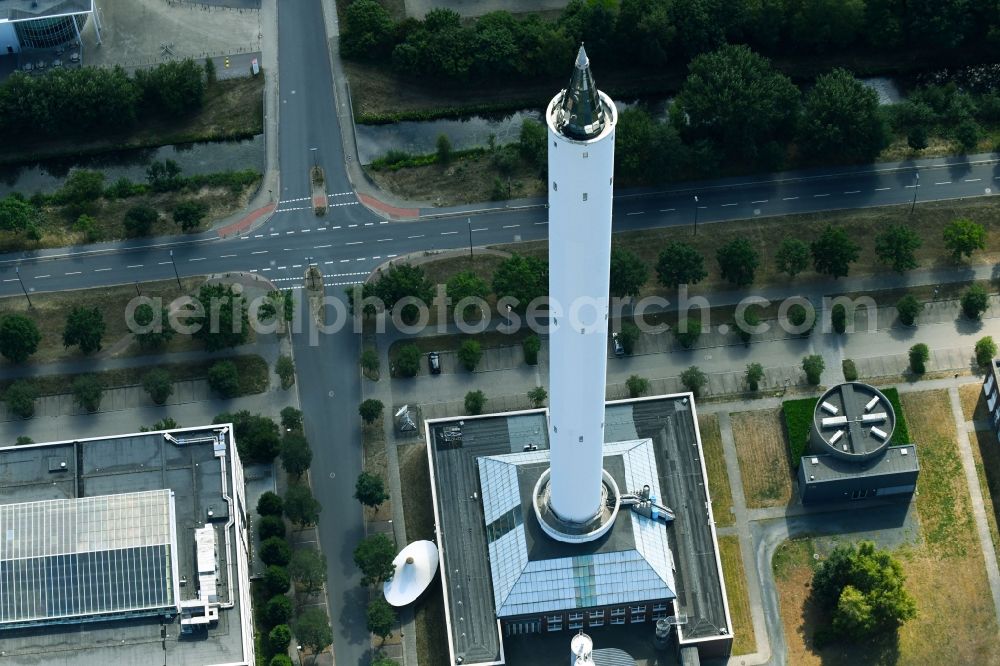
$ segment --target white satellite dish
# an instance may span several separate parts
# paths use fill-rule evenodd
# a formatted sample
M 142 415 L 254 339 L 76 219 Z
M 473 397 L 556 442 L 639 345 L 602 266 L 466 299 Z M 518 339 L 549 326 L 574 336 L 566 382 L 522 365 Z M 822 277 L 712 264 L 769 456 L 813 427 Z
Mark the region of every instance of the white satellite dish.
M 386 601 L 391 605 L 397 607 L 405 606 L 415 601 L 432 582 L 437 572 L 439 561 L 438 549 L 432 541 L 415 541 L 404 548 L 394 559 L 395 572 L 392 579 L 383 584 L 383 591 Z

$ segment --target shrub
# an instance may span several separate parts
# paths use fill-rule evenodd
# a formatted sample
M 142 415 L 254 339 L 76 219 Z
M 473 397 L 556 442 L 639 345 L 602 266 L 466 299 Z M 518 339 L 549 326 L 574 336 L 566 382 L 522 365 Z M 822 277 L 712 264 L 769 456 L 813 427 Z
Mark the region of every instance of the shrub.
M 834 331 L 839 334 L 843 334 L 846 329 L 846 309 L 844 305 L 839 303 L 834 305 L 831 312 L 831 324 Z
M 689 349 L 694 346 L 702 332 L 700 320 L 680 319 L 675 328 L 675 336 L 679 344 L 685 349 Z
M 34 321 L 25 316 L 17 314 L 9 314 L 0 319 L 0 354 L 16 364 L 22 362 L 37 351 L 38 344 L 41 340 L 41 335 Z
M 979 366 L 983 368 L 989 366 L 996 355 L 997 351 L 997 346 L 994 342 L 992 336 L 986 336 L 977 341 L 975 345 L 975 357 Z
M 63 342 L 65 347 L 77 345 L 82 353 L 89 354 L 101 349 L 101 341 L 106 327 L 103 315 L 99 308 L 73 307 L 66 319 L 63 335 Z
M 161 368 L 155 368 L 144 375 L 142 382 L 144 390 L 148 393 L 153 402 L 158 405 L 162 405 L 172 394 L 174 389 L 174 385 L 169 372 Z
M 247 410 L 241 410 L 234 413 L 221 413 L 212 420 L 214 424 L 232 423 L 239 454 L 244 463 L 251 462 L 270 463 L 280 451 L 281 443 L 278 425 L 270 418 L 257 414 L 252 414 Z
M 457 355 L 459 360 L 468 371 L 474 371 L 483 354 L 480 343 L 475 340 L 465 340 L 462 344 L 458 351 Z
M 752 339 L 753 331 L 760 323 L 760 317 L 756 310 L 747 308 L 744 312 L 742 324 L 735 324 L 734 327 L 743 343 L 747 346 Z
M 271 598 L 264 607 L 263 612 L 265 623 L 270 626 L 274 626 L 287 623 L 293 614 L 293 607 L 290 599 L 285 593 Z
M 224 398 L 232 398 L 237 396 L 240 392 L 239 381 L 239 373 L 237 367 L 232 361 L 222 360 L 214 363 L 210 368 L 208 374 L 208 383 L 210 388 Z
M 382 417 L 384 406 L 380 400 L 374 399 L 367 399 L 359 405 L 359 413 L 363 420 L 367 424 L 371 424 Z
M 289 589 L 291 581 L 289 573 L 285 567 L 276 565 L 268 566 L 264 575 L 264 586 L 269 595 L 272 596 L 285 593 Z
M 634 323 L 626 321 L 621 324 L 621 328 L 618 337 L 624 351 L 626 355 L 632 355 L 634 351 L 636 343 L 641 335 L 641 331 Z
M 275 373 L 279 376 L 282 388 L 287 390 L 294 384 L 295 378 L 295 369 L 293 361 L 291 357 L 287 355 L 280 355 L 276 362 Z
M 77 377 L 73 382 L 71 387 L 75 402 L 81 407 L 90 412 L 95 412 L 100 406 L 104 389 L 101 381 L 96 375 L 88 374 Z
M 789 323 L 795 328 L 799 328 L 805 326 L 811 315 L 813 320 L 807 329 L 803 330 L 798 334 L 805 338 L 810 335 L 815 325 L 815 312 L 810 313 L 803 305 L 797 303 L 790 306 L 787 311 L 787 318 Z
M 179 203 L 174 209 L 172 215 L 173 221 L 181 227 L 185 231 L 189 231 L 198 227 L 208 212 L 209 208 L 205 203 L 191 200 Z
M 638 398 L 645 394 L 649 389 L 649 382 L 646 378 L 635 375 L 631 375 L 626 381 L 626 386 L 629 392 L 630 398 Z
M 804 357 L 802 363 L 803 372 L 805 372 L 808 383 L 815 386 L 820 384 L 822 374 L 825 368 L 825 365 L 822 356 L 814 354 Z
M 31 418 L 34 413 L 37 394 L 33 384 L 24 380 L 20 380 L 12 383 L 4 393 L 3 398 L 11 412 L 17 416 L 24 419 Z
M 273 655 L 268 663 L 268 666 L 295 666 L 292 661 L 290 657 L 286 654 L 279 653 Z
M 322 508 L 319 502 L 315 499 L 309 486 L 304 484 L 296 484 L 287 489 L 284 499 L 284 505 L 285 515 L 294 523 L 300 527 L 312 525 L 317 522 Z
M 312 451 L 304 435 L 299 432 L 291 432 L 286 434 L 282 440 L 280 454 L 283 469 L 297 479 L 310 468 L 312 459 Z
M 960 302 L 963 313 L 969 318 L 974 320 L 978 320 L 988 307 L 989 298 L 985 289 L 981 285 L 975 284 L 967 289 L 961 297 Z
M 415 345 L 409 344 L 402 347 L 399 351 L 396 361 L 396 369 L 398 374 L 402 377 L 415 377 L 419 370 L 419 365 L 422 355 L 419 348 Z
M 145 236 L 149 234 L 152 229 L 153 224 L 158 220 L 159 216 L 155 209 L 143 204 L 131 207 L 126 213 L 124 217 L 123 224 L 126 231 L 129 236 Z
M 542 386 L 537 386 L 529 391 L 527 395 L 528 398 L 534 408 L 541 408 L 544 404 L 548 396 L 547 392 Z
M 541 346 L 540 338 L 536 334 L 531 334 L 525 338 L 522 344 L 526 364 L 531 365 L 537 365 L 538 361 L 538 356 Z
M 291 550 L 287 541 L 283 538 L 275 537 L 271 537 L 261 543 L 259 556 L 262 562 L 268 566 L 273 565 L 286 566 L 290 560 L 291 556 Z
M 916 299 L 913 295 L 908 294 L 899 299 L 896 305 L 900 323 L 907 326 L 913 326 L 917 316 L 921 313 L 924 308 L 924 304 Z
M 262 542 L 272 537 L 276 537 L 285 538 L 286 530 L 285 524 L 281 517 L 276 515 L 267 515 L 260 518 L 257 523 L 259 537 Z
M 385 501 L 389 499 L 389 495 L 386 491 L 381 477 L 377 475 L 364 471 L 362 471 L 357 478 L 356 483 L 354 497 L 362 504 L 367 507 L 375 509 Z
M 377 377 L 380 369 L 380 361 L 377 352 L 371 348 L 367 348 L 363 350 L 360 359 L 360 364 L 365 373 L 373 377 Z
M 272 628 L 268 634 L 267 640 L 269 651 L 273 653 L 285 653 L 289 646 L 291 639 L 291 630 L 287 624 L 278 624 Z
M 366 615 L 367 620 L 366 625 L 369 631 L 384 640 L 390 635 L 396 622 L 396 612 L 383 597 L 378 597 L 369 603 Z
M 681 383 L 686 388 L 696 397 L 700 395 L 703 388 L 707 385 L 708 381 L 707 375 L 700 369 L 696 366 L 691 366 L 681 374 Z
M 909 350 L 909 363 L 910 369 L 914 374 L 919 375 L 923 374 L 926 370 L 926 363 L 929 358 L 929 350 L 927 345 L 923 343 L 919 343 L 912 346 Z
M 303 426 L 303 415 L 302 411 L 291 406 L 287 406 L 281 410 L 280 415 L 282 427 L 292 431 L 301 430 Z
M 265 491 L 259 498 L 256 507 L 257 513 L 262 516 L 281 516 L 284 510 L 282 497 L 271 491 Z
M 481 390 L 475 390 L 467 393 L 464 400 L 464 404 L 466 412 L 471 415 L 476 415 L 481 414 L 488 400 L 485 395 Z
M 759 363 L 754 362 L 747 365 L 746 372 L 746 380 L 750 391 L 756 392 L 759 388 L 759 384 L 764 376 L 764 371 L 762 365 Z
M 436 143 L 436 154 L 437 162 L 443 166 L 446 166 L 450 163 L 452 155 L 452 147 L 448 136 L 442 133 L 437 136 Z
M 852 359 L 844 359 L 842 362 L 842 370 L 846 381 L 857 381 L 859 375 L 855 363 Z

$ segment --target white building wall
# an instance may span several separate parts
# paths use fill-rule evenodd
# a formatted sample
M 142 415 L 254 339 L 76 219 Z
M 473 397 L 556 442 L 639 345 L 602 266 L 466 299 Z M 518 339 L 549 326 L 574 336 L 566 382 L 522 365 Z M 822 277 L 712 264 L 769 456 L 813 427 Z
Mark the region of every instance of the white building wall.
M 15 54 L 20 52 L 20 46 L 13 23 L 6 21 L 0 22 L 0 56 L 11 54 Z
M 550 433 L 551 458 L 550 507 L 564 520 L 583 523 L 593 518 L 600 508 L 605 389 L 608 342 L 608 307 L 615 130 L 617 112 L 609 97 L 601 93 L 608 120 L 602 135 L 587 141 L 570 140 L 555 129 L 555 113 L 561 94 L 551 101 L 547 113 L 548 128 L 549 220 L 549 288 L 552 310 L 549 347 L 550 355 Z

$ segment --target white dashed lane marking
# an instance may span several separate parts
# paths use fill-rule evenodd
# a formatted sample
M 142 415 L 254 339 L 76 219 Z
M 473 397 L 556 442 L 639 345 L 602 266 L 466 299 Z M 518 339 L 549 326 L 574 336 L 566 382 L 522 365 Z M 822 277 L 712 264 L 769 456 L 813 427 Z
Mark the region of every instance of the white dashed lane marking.
M 348 246 L 363 244 L 362 243 L 364 242 L 360 241 L 356 241 L 352 242 L 348 242 L 344 244 Z
M 100 272 L 109 271 L 112 269 L 110 268 L 101 268 L 99 269 L 95 269 L 94 272 Z M 170 263 L 172 262 L 168 262 L 166 263 Z
M 441 232 L 441 235 L 451 235 L 459 233 L 456 231 L 448 231 L 446 232 Z

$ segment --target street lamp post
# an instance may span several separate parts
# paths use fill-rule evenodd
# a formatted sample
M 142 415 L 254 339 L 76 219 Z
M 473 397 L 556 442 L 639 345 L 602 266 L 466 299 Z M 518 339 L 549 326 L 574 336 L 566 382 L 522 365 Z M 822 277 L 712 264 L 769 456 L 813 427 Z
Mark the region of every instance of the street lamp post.
M 910 214 L 914 213 L 915 204 L 916 204 L 919 186 L 920 176 L 919 172 L 915 173 L 914 187 L 914 193 L 913 198 L 911 204 Z
M 472 231 L 471 227 L 471 217 L 467 219 L 468 230 L 469 244 L 470 258 L 474 257 L 473 256 Z
M 19 272 L 19 267 L 15 267 L 17 278 L 28 303 L 30 309 L 34 307 L 31 302 L 30 297 L 24 285 Z
M 170 257 L 178 287 L 180 289 L 182 289 L 181 283 L 175 262 L 173 250 L 169 250 Z
M 694 204 L 695 208 L 694 213 L 694 235 L 697 235 L 699 207 L 698 205 L 699 199 L 696 194 L 694 197 Z

